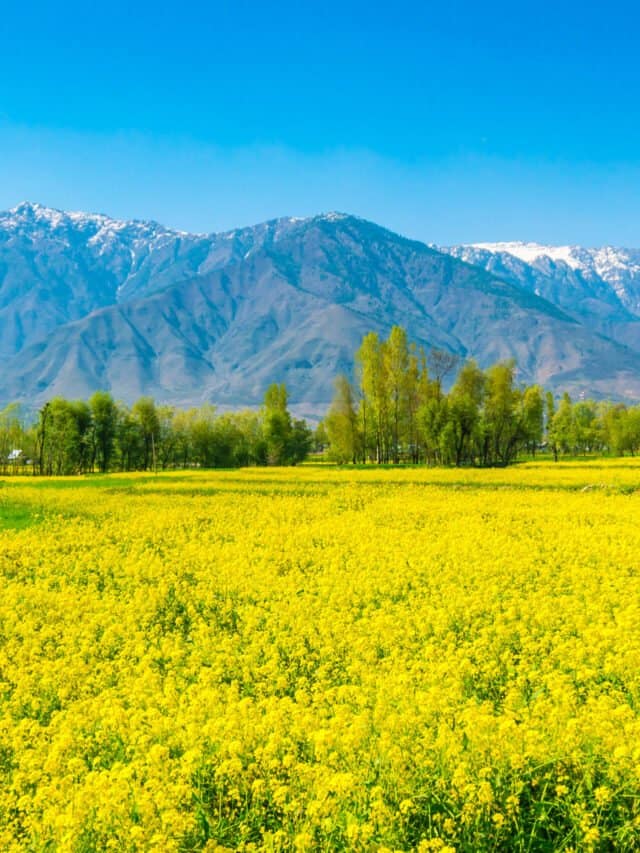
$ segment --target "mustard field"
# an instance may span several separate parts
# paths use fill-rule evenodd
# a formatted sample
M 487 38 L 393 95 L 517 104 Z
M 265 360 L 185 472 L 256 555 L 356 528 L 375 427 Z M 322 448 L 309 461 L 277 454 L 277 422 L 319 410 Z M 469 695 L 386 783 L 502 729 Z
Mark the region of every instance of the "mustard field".
M 603 462 L 530 464 L 501 470 L 354 470 L 314 467 L 52 479 L 8 478 L 0 484 L 0 851 L 335 851 L 639 850 L 640 846 L 640 464 L 632 460 Z

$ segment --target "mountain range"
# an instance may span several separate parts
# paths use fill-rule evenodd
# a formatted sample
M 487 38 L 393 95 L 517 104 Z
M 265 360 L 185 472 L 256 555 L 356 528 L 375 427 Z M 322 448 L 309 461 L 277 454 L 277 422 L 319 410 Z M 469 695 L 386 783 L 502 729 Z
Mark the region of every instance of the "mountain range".
M 68 213 L 25 202 L 0 216 L 0 404 L 16 400 L 35 405 L 57 394 L 79 399 L 102 387 L 128 403 L 144 393 L 183 406 L 209 401 L 228 407 L 258 404 L 269 382 L 285 381 L 300 414 L 320 413 L 330 401 L 335 374 L 353 369 L 353 354 L 365 332 L 374 330 L 385 336 L 395 323 L 406 327 L 411 338 L 426 347 L 443 348 L 486 364 L 514 356 L 520 380 L 579 395 L 625 399 L 640 399 L 640 250 L 542 246 L 525 242 L 439 247 L 409 240 L 371 222 L 335 212 L 306 219 L 285 218 L 220 234 L 188 234 L 145 221 L 120 221 L 98 214 Z

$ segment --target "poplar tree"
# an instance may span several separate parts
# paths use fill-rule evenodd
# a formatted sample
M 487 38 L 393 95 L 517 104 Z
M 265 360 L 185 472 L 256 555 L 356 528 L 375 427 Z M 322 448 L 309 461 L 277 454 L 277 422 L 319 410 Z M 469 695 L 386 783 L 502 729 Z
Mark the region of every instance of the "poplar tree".
M 324 425 L 330 445 L 332 458 L 341 463 L 350 462 L 355 463 L 360 456 L 361 446 L 354 390 L 347 376 L 340 374 L 335 381 L 335 393 L 328 413 L 324 421 Z
M 406 331 L 398 326 L 393 326 L 389 336 L 382 346 L 382 353 L 384 376 L 386 383 L 387 410 L 389 414 L 391 431 L 390 450 L 392 461 L 397 464 L 400 456 L 400 441 L 408 426 L 409 406 L 409 368 L 410 360 Z
M 114 454 L 118 414 L 117 407 L 111 395 L 104 391 L 96 391 L 88 401 L 92 419 L 92 451 L 91 468 L 97 462 L 99 470 L 104 473 L 108 470 Z
M 384 461 L 386 439 L 385 430 L 387 419 L 387 402 L 385 398 L 385 388 L 384 363 L 382 347 L 378 334 L 371 332 L 364 336 L 360 347 L 355 356 L 359 377 L 361 401 L 360 412 L 365 451 L 372 454 L 378 464 Z

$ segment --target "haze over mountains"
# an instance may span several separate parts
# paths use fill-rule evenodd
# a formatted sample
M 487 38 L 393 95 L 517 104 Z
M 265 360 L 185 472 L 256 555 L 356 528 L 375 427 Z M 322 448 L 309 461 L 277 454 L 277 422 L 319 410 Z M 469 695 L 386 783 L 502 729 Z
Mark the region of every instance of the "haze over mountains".
M 182 406 L 210 400 L 225 406 L 257 405 L 270 381 L 285 381 L 300 412 L 321 412 L 330 400 L 335 374 L 352 369 L 352 356 L 363 334 L 372 329 L 386 335 L 393 324 L 402 324 L 416 342 L 475 358 L 484 366 L 503 358 L 516 357 L 520 379 L 573 393 L 616 398 L 640 398 L 640 250 L 542 247 L 534 244 L 482 244 L 441 249 L 410 240 L 360 218 L 334 213 L 303 219 L 286 218 L 222 234 L 201 235 L 178 232 L 153 222 L 119 221 L 100 215 L 61 212 L 26 202 L 0 216 L 0 403 L 21 400 L 35 405 L 57 394 L 78 399 L 101 387 L 128 402 L 145 393 Z

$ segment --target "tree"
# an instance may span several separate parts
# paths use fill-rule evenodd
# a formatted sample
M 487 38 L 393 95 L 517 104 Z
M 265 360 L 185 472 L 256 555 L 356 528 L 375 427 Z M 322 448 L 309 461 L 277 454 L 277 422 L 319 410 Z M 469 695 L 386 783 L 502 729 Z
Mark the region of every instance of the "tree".
M 456 466 L 460 466 L 465 458 L 473 462 L 472 440 L 480 420 L 480 411 L 484 395 L 485 381 L 485 376 L 474 360 L 466 361 L 461 369 L 449 396 L 448 419 L 443 435 L 453 457 Z
M 521 415 L 521 392 L 515 387 L 515 361 L 511 361 L 495 364 L 486 371 L 483 419 L 483 464 L 509 464 L 515 457 L 519 444 L 525 437 L 524 426 Z
M 125 405 L 119 405 L 116 426 L 116 446 L 118 450 L 119 460 L 121 470 L 127 471 L 142 467 L 144 456 L 143 440 L 139 423 L 134 417 L 131 411 Z
M 294 419 L 292 427 L 289 445 L 289 462 L 294 465 L 305 460 L 309 454 L 312 444 L 313 438 L 313 434 L 306 423 L 303 419 Z
M 336 378 L 334 396 L 328 413 L 325 419 L 324 424 L 330 448 L 330 455 L 336 461 L 342 463 L 349 461 L 355 463 L 361 451 L 361 445 L 358 427 L 358 417 L 353 387 L 346 376 L 342 374 Z
M 189 427 L 190 444 L 192 451 L 192 459 L 195 464 L 201 467 L 214 467 L 215 461 L 215 450 L 214 446 L 215 436 L 216 408 L 212 405 L 208 404 L 192 411 Z
M 134 422 L 137 426 L 141 437 L 143 450 L 142 465 L 143 470 L 148 470 L 151 465 L 157 465 L 156 453 L 160 435 L 160 424 L 157 410 L 153 399 L 149 397 L 140 397 L 132 407 L 131 414 Z
M 400 455 L 400 442 L 407 430 L 408 423 L 409 397 L 409 351 L 406 331 L 401 326 L 393 326 L 388 339 L 383 345 L 382 351 L 384 363 L 384 378 L 386 382 L 387 409 L 389 413 L 391 424 L 391 454 L 393 462 L 398 464 Z
M 429 351 L 428 362 L 428 367 L 435 383 L 436 396 L 440 397 L 442 393 L 442 386 L 445 378 L 455 371 L 460 361 L 460 357 L 456 354 L 445 350 L 433 348 Z
M 72 474 L 84 470 L 85 452 L 85 439 L 87 431 L 86 409 L 57 396 L 43 407 L 39 414 L 38 432 L 40 473 L 60 475 Z
M 597 448 L 601 443 L 601 430 L 597 415 L 597 405 L 592 401 L 578 401 L 573 405 L 572 414 L 573 438 L 574 451 L 587 454 Z
M 290 457 L 290 443 L 292 426 L 290 415 L 287 408 L 288 400 L 288 395 L 285 384 L 271 384 L 265 393 L 263 411 L 263 427 L 267 450 L 268 463 L 272 465 L 281 465 L 288 464 Z
M 173 422 L 175 415 L 175 409 L 171 406 L 167 405 L 163 405 L 156 408 L 158 426 L 157 433 L 158 437 L 154 449 L 158 460 L 162 469 L 166 469 L 169 465 L 173 457 L 174 451 L 176 447 L 176 434 L 173 427 Z
M 556 410 L 555 402 L 552 391 L 548 391 L 545 396 L 545 416 L 547 439 L 548 444 L 551 448 L 554 456 L 554 461 L 558 462 L 558 447 L 553 430 L 553 422 Z
M 14 403 L 5 407 L 0 413 L 0 465 L 3 471 L 7 471 L 10 464 L 13 469 L 24 463 L 27 443 L 27 434 L 23 424 L 22 410 L 20 404 Z
M 240 456 L 238 459 L 238 464 L 266 465 L 268 454 L 267 446 L 262 426 L 261 415 L 256 412 L 248 410 L 234 415 L 243 436 L 243 445 L 246 451 L 245 461 L 241 461 Z
M 548 431 L 550 442 L 556 449 L 553 456 L 557 459 L 558 450 L 566 454 L 573 449 L 574 436 L 572 403 L 570 397 L 566 391 L 563 395 L 558 408 L 553 415 Z
M 75 449 L 76 458 L 75 461 L 79 473 L 84 473 L 92 468 L 93 456 L 93 423 L 91 410 L 87 402 L 81 400 L 69 403 L 72 415 L 75 420 L 77 432 L 77 445 Z
M 523 440 L 530 453 L 535 454 L 537 447 L 541 444 L 543 436 L 544 412 L 544 401 L 542 388 L 537 385 L 526 387 L 522 396 L 522 408 L 521 417 L 523 429 Z
M 192 430 L 192 423 L 197 409 L 190 409 L 188 410 L 180 410 L 175 413 L 172 424 L 172 428 L 174 435 L 174 463 L 186 469 L 193 461 Z
M 627 408 L 624 404 L 608 405 L 604 406 L 598 419 L 603 443 L 614 453 L 622 456 L 629 451 L 633 457 L 640 449 L 640 406 Z
M 422 449 L 422 436 L 420 428 L 419 413 L 421 407 L 428 397 L 430 386 L 425 354 L 423 349 L 417 350 L 415 344 L 411 344 L 409 350 L 409 359 L 406 378 L 407 409 L 406 437 L 412 463 L 416 463 L 420 461 Z
M 93 434 L 91 468 L 97 462 L 99 470 L 103 473 L 108 471 L 113 458 L 117 431 L 118 411 L 116 404 L 110 394 L 104 391 L 96 391 L 89 400 L 89 406 L 91 414 Z
M 329 439 L 326 427 L 324 421 L 320 421 L 317 426 L 314 432 L 312 446 L 315 453 L 323 453 L 329 444 Z
M 419 428 L 426 454 L 427 460 L 430 464 L 436 464 L 442 461 L 442 451 L 446 444 L 443 436 L 449 419 L 449 405 L 447 397 L 442 395 L 438 384 L 435 382 L 429 385 L 425 398 L 419 409 L 418 416 Z
M 37 467 L 35 463 L 32 470 L 35 475 L 37 471 L 42 476 L 45 472 L 45 445 L 47 437 L 50 418 L 49 417 L 51 408 L 51 404 L 47 401 L 38 412 L 38 419 L 36 427 L 36 436 L 35 445 L 37 460 Z
M 628 408 L 626 420 L 626 424 L 627 446 L 633 457 L 640 449 L 640 406 Z
M 357 372 L 359 378 L 361 401 L 360 413 L 361 417 L 361 429 L 365 454 L 370 452 L 378 463 L 387 461 L 388 431 L 388 415 L 386 389 L 385 369 L 382 346 L 378 335 L 371 331 L 363 339 L 360 347 L 355 355 Z

